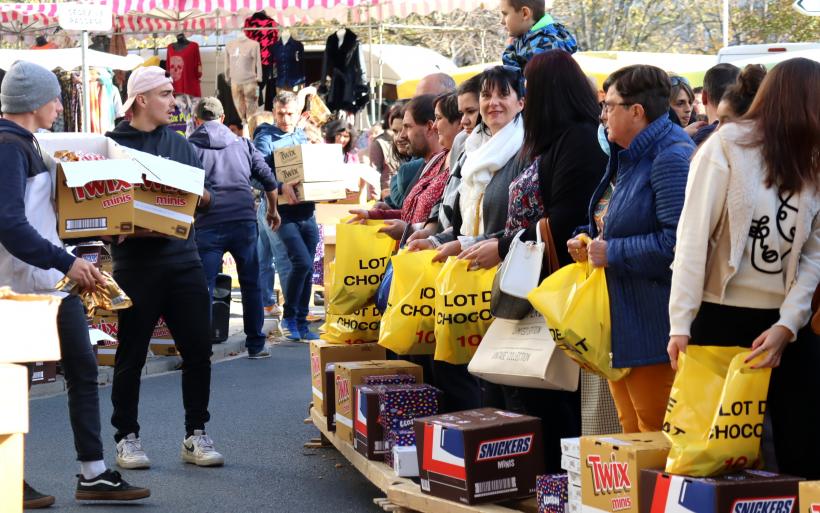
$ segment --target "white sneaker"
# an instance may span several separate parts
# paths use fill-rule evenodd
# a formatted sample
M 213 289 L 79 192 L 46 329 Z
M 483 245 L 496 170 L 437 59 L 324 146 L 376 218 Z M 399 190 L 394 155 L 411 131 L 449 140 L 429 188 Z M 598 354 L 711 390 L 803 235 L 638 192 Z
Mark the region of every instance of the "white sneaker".
M 224 457 L 214 449 L 214 444 L 211 438 L 201 430 L 195 430 L 193 435 L 186 438 L 183 442 L 181 452 L 181 456 L 183 461 L 201 466 L 220 466 L 224 464 Z
M 117 451 L 116 462 L 119 467 L 125 469 L 145 469 L 149 468 L 151 464 L 149 459 L 142 448 L 140 439 L 133 433 L 131 433 L 117 443 L 116 449 Z

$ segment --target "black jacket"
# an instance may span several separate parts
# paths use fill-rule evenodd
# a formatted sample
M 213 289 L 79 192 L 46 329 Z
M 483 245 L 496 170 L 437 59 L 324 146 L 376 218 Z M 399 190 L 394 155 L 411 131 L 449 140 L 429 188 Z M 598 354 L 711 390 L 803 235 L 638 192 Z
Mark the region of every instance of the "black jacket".
M 605 172 L 608 160 L 606 155 L 600 148 L 597 137 L 597 126 L 593 123 L 578 123 L 571 126 L 558 137 L 541 157 L 538 173 L 539 177 L 539 186 L 545 211 L 545 216 L 549 218 L 551 231 L 561 265 L 573 263 L 566 246 L 566 241 L 571 238 L 575 228 L 588 220 L 587 211 L 591 197 Z M 499 243 L 499 255 L 504 259 L 508 253 L 514 234 L 501 237 Z M 531 224 L 522 238 L 526 240 L 536 240 L 537 224 Z
M 130 237 L 120 244 L 112 244 L 112 253 L 114 270 L 138 269 L 165 266 L 170 264 L 201 263 L 195 242 L 195 231 L 192 227 L 186 240 L 176 238 L 154 237 Z M 149 132 L 143 132 L 131 127 L 130 122 L 124 121 L 105 135 L 123 146 L 169 159 L 184 164 L 202 168 L 202 165 L 191 144 L 182 136 L 164 126 Z M 206 189 L 210 189 L 210 184 L 206 179 Z
M 327 107 L 333 111 L 342 109 L 351 112 L 357 112 L 368 102 L 368 90 L 363 78 L 363 72 L 359 55 L 359 43 L 356 34 L 347 28 L 340 47 L 338 35 L 334 32 L 327 38 L 322 69 L 322 82 L 327 76 L 331 76 L 331 82 L 327 93 L 326 102 Z

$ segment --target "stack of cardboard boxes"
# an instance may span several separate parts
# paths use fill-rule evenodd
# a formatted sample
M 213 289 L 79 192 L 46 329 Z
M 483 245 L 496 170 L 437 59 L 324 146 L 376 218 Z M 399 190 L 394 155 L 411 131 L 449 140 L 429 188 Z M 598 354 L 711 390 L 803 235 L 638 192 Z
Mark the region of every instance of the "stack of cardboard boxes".
M 335 144 L 304 144 L 278 149 L 273 152 L 274 163 L 278 180 L 285 183 L 300 183 L 294 187 L 298 201 L 320 201 L 344 199 L 347 195 L 347 189 L 351 187 L 350 180 L 345 176 L 343 155 L 341 145 Z M 280 196 L 280 203 L 287 204 L 287 198 Z
M 56 317 L 61 299 L 51 296 L 17 295 L 7 289 L 0 289 L 0 391 L 0 462 L 0 510 L 4 513 L 22 513 L 22 504 L 24 451 L 23 438 L 29 427 L 28 410 L 28 370 L 23 365 L 16 365 L 11 362 L 53 362 L 60 359 L 60 353 Z
M 567 495 L 568 501 L 566 511 L 569 513 L 581 513 L 581 481 L 580 438 L 573 438 L 561 439 L 561 445 L 562 453 L 561 468 L 566 471 L 568 476 L 567 485 Z

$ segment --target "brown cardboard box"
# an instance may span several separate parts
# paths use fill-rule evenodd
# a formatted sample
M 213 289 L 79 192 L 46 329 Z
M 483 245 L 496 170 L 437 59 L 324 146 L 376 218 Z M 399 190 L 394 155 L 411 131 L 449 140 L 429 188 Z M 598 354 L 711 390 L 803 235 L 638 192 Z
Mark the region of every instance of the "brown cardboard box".
M 96 343 L 97 351 L 97 362 L 99 366 L 114 366 L 114 360 L 118 344 L 117 340 L 118 332 L 118 317 L 116 313 L 102 310 L 98 310 L 96 314 L 92 319 L 89 325 L 89 335 L 93 343 Z
M 0 435 L 28 432 L 29 426 L 28 379 L 28 369 L 22 365 L 3 363 L 0 366 L 0 406 Z M 6 463 L 4 461 L 0 468 Z
M 101 135 L 89 134 L 67 134 L 36 134 L 37 139 L 43 151 L 52 155 L 61 150 L 99 154 L 105 156 L 108 160 L 97 161 L 57 162 L 56 196 L 58 220 L 58 232 L 61 238 L 71 238 L 129 234 L 134 232 L 134 184 L 142 183 L 143 168 L 131 158 L 130 152 L 112 140 Z
M 293 187 L 299 202 L 311 202 L 337 200 L 346 198 L 347 194 L 348 182 L 342 181 L 329 181 L 325 182 L 304 182 Z M 288 199 L 283 195 L 279 195 L 279 204 L 289 204 Z
M 809 513 L 813 510 L 803 501 L 802 492 L 798 505 L 798 483 L 803 488 L 802 478 L 776 474 L 764 471 L 748 470 L 728 475 L 710 478 L 698 478 L 667 474 L 661 470 L 643 469 L 640 475 L 640 513 L 792 513 L 805 512 Z
M 135 213 L 134 218 L 135 225 L 178 238 L 187 239 L 194 220 L 195 209 L 204 189 L 204 171 L 198 168 L 182 164 L 142 152 L 131 150 L 132 155 L 147 170 L 143 175 L 143 185 L 135 188 L 134 198 Z
M 0 434 L 0 460 L 4 462 L 0 466 L 0 510 L 4 513 L 23 513 L 23 478 L 24 454 L 23 433 Z
M 324 371 L 329 363 L 385 359 L 386 355 L 385 349 L 375 343 L 350 345 L 331 344 L 322 340 L 317 340 L 310 343 L 310 358 L 312 385 L 313 406 L 326 417 L 329 413 L 329 405 L 324 402 L 326 390 L 324 377 Z
M 593 437 L 581 437 L 582 509 L 583 513 L 608 513 L 615 512 L 638 513 L 640 505 L 639 494 L 639 478 L 641 469 L 664 469 L 670 448 L 669 442 L 662 432 L 648 433 L 608 435 Z
M 56 318 L 61 299 L 51 295 L 15 294 L 7 287 L 0 287 L 0 348 L 0 363 L 7 363 L 47 361 L 58 361 L 61 357 Z
M 331 182 L 340 180 L 339 168 L 344 165 L 344 161 L 341 144 L 302 144 L 274 150 L 273 156 L 277 179 L 282 182 L 289 183 L 298 181 L 305 182 Z
M 31 377 L 31 381 L 32 385 L 51 383 L 56 381 L 57 371 L 57 361 L 51 361 L 49 362 L 34 362 Z
M 472 504 L 535 495 L 537 476 L 543 473 L 541 420 L 537 418 L 489 408 L 483 408 L 416 419 L 414 424 L 421 489 L 424 493 L 467 504 Z
M 372 361 L 352 361 L 337 363 L 335 371 L 336 419 L 336 433 L 339 438 L 346 441 L 352 445 L 354 440 L 353 423 L 353 397 L 354 387 L 363 384 L 364 376 L 395 374 L 410 374 L 416 377 L 416 383 L 423 383 L 423 370 L 419 365 L 403 360 L 374 360 Z
M 799 513 L 820 513 L 820 481 L 804 481 L 799 483 L 799 498 L 800 508 Z

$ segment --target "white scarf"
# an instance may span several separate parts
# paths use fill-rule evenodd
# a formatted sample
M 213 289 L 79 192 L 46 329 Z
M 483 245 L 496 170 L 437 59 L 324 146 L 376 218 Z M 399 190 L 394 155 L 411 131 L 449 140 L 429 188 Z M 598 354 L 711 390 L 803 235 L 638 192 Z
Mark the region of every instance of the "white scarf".
M 522 117 L 518 116 L 493 136 L 489 136 L 481 126 L 474 130 L 465 143 L 465 152 L 467 156 L 461 171 L 462 179 L 459 189 L 460 197 L 460 209 L 462 217 L 462 234 L 469 236 L 480 235 L 484 233 L 481 203 L 486 188 L 496 172 L 518 153 L 523 143 L 524 133 Z

